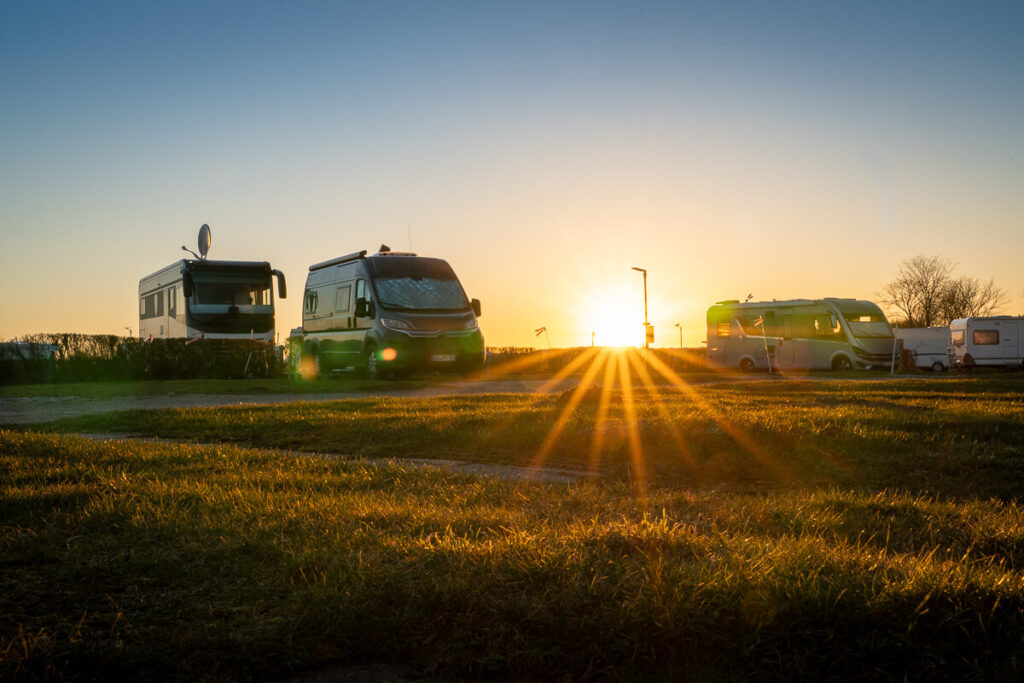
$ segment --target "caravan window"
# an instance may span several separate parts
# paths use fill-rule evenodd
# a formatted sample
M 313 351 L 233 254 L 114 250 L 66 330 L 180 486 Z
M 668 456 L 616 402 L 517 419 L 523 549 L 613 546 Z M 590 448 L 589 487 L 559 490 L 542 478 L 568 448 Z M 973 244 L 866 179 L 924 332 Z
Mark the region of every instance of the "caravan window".
M 731 331 L 731 327 L 730 323 L 726 322 L 720 322 L 717 326 L 717 336 L 720 338 L 726 338 L 730 337 Z
M 335 311 L 339 313 L 346 313 L 350 310 L 351 290 L 351 285 L 345 285 L 336 288 L 336 300 Z
M 956 330 L 951 333 L 951 341 L 953 346 L 959 347 L 964 345 L 965 334 L 963 330 Z
M 976 345 L 995 345 L 999 344 L 999 330 L 974 330 L 972 333 L 972 342 Z

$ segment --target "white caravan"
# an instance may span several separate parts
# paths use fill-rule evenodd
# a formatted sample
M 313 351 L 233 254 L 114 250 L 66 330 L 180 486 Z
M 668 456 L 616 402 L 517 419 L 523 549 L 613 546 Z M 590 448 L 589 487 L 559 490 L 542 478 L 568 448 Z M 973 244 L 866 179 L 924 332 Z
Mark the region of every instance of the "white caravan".
M 772 369 L 813 369 L 888 368 L 892 364 L 895 341 L 891 328 L 882 310 L 873 302 L 853 299 L 825 298 L 741 303 L 735 300 L 718 302 L 707 311 L 707 359 L 710 367 L 737 368 L 746 371 L 769 368 L 769 357 Z
M 1017 367 L 1024 368 L 1024 317 L 996 316 L 994 317 L 972 317 L 953 320 L 950 325 L 951 337 L 951 361 L 956 368 L 965 369 L 984 366 L 997 367 Z
M 916 368 L 943 371 L 949 368 L 950 362 L 951 333 L 949 327 L 928 327 L 926 328 L 897 328 L 895 332 L 896 338 L 902 341 L 903 353 L 909 353 Z

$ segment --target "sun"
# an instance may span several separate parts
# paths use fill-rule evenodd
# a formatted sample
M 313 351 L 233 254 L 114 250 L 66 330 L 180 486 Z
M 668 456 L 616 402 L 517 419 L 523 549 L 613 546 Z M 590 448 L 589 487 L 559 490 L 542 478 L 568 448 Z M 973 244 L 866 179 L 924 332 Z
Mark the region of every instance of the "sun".
M 615 347 L 635 347 L 643 344 L 644 334 L 642 308 L 638 308 L 637 301 L 627 300 L 626 292 L 604 289 L 587 293 L 587 297 L 580 307 L 578 326 L 585 336 L 588 345 L 592 334 L 594 346 Z

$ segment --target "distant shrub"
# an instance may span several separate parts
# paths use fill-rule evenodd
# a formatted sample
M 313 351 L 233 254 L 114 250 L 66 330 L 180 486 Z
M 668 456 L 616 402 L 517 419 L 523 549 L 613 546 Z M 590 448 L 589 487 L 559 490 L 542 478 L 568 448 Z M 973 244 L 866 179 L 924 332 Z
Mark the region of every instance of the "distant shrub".
M 18 342 L 10 342 L 0 345 L 0 383 L 75 382 L 123 380 L 223 378 L 250 376 L 279 377 L 283 370 L 280 349 L 261 341 L 247 340 L 203 339 L 193 342 L 183 339 L 158 339 L 147 341 L 110 335 L 89 335 L 69 333 L 31 335 Z

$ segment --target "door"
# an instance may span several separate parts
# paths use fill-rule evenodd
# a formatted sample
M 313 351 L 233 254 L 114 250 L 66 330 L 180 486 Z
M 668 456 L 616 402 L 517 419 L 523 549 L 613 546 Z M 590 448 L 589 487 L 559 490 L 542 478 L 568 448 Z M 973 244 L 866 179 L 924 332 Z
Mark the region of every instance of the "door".
M 784 369 L 792 368 L 794 364 L 795 353 L 793 336 L 792 331 L 792 315 L 786 314 L 777 317 L 777 340 L 775 352 L 775 364 L 777 368 Z

